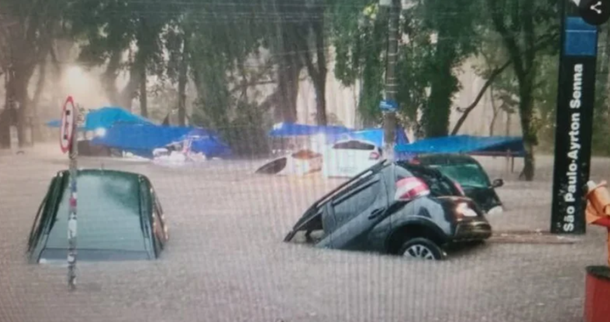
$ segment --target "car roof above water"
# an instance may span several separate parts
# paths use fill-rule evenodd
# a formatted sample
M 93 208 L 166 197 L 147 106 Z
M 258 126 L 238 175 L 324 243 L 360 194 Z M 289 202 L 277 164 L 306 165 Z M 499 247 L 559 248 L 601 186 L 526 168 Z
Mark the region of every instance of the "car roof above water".
M 117 170 L 97 169 L 78 169 L 78 176 L 79 178 L 84 175 L 86 176 L 107 177 L 115 177 L 122 178 L 128 180 L 136 179 L 138 180 L 146 177 L 142 175 L 137 173 L 135 173 Z M 57 173 L 58 176 L 69 176 L 71 171 L 67 170 L 62 170 Z
M 416 157 L 421 162 L 425 164 L 471 164 L 473 163 L 478 164 L 478 161 L 471 156 L 466 154 L 423 154 Z

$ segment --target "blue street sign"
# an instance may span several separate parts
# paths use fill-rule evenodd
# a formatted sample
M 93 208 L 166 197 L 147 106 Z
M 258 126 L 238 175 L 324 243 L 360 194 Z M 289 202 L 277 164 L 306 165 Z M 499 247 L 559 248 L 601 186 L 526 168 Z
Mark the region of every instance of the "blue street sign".
M 382 100 L 380 103 L 379 108 L 383 111 L 391 112 L 395 112 L 398 108 L 398 103 L 392 100 Z

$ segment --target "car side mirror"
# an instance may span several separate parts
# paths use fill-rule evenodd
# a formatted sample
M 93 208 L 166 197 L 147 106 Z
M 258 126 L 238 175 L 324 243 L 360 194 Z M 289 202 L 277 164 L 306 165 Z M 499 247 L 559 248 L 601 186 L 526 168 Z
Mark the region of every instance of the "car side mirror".
M 498 188 L 503 186 L 504 184 L 504 183 L 503 179 L 495 179 L 492 183 L 492 187 L 494 188 Z

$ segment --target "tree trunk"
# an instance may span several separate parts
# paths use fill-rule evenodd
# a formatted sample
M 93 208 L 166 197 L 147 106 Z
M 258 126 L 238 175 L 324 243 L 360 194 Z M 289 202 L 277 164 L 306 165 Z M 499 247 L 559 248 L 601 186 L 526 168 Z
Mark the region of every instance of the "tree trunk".
M 299 47 L 294 39 L 300 32 L 301 25 L 291 19 L 291 21 L 286 21 L 284 12 L 291 9 L 290 7 L 284 8 L 282 0 L 275 0 L 273 3 L 276 16 L 276 42 L 274 46 L 276 56 L 277 68 L 278 93 L 279 102 L 276 106 L 274 116 L 276 121 L 293 122 L 297 122 L 297 103 L 299 84 L 299 77 L 303 66 L 299 54 Z
M 140 85 L 139 94 L 140 108 L 140 112 L 141 116 L 148 118 L 147 93 L 147 84 L 146 69 L 142 68 L 140 72 Z
M 519 109 L 521 125 L 525 150 L 524 165 L 520 178 L 524 178 L 527 181 L 531 181 L 534 179 L 535 171 L 535 165 L 534 148 L 537 144 L 537 133 L 533 123 L 533 75 L 533 70 L 522 79 L 519 80 L 519 94 L 520 96 Z
M 327 67 L 324 37 L 324 7 L 318 6 L 318 10 L 316 17 L 318 20 L 312 22 L 312 30 L 315 40 L 317 65 L 317 69 L 315 73 L 315 78 L 313 82 L 315 88 L 316 98 L 316 120 L 318 125 L 322 126 L 326 126 L 328 122 L 326 100 L 326 87 Z
M 277 105 L 275 114 L 277 118 L 284 122 L 297 122 L 297 104 L 299 81 L 299 75 L 302 68 L 298 58 L 292 53 L 288 54 L 282 54 L 283 57 L 279 57 L 278 71 L 278 79 L 279 105 Z
M 119 69 L 121 61 L 122 52 L 118 50 L 111 54 L 108 64 L 105 71 L 101 77 L 101 84 L 105 92 L 107 97 L 111 104 L 116 105 L 120 105 L 119 98 L 119 93 L 116 86 L 116 79 L 118 76 Z
M 130 69 L 130 77 L 128 82 L 120 93 L 118 102 L 119 106 L 131 111 L 132 107 L 133 100 L 138 93 L 138 88 L 140 87 L 141 79 L 141 73 L 140 68 L 146 68 L 144 67 L 138 67 L 136 63 Z
M 190 33 L 185 31 L 184 35 L 182 52 L 181 63 L 179 72 L 178 85 L 178 121 L 180 126 L 186 126 L 186 87 L 188 79 L 188 57 L 190 49 L 189 44 Z
M 19 147 L 24 147 L 31 142 L 27 142 L 27 129 L 30 121 L 29 106 L 28 85 L 35 66 L 24 65 L 18 65 L 13 68 L 11 68 L 7 95 L 10 95 L 9 99 L 12 103 L 10 108 L 14 109 L 16 113 L 16 121 L 18 141 Z
M 431 84 L 431 90 L 427 108 L 424 111 L 424 126 L 426 137 L 439 137 L 448 136 L 449 132 L 449 123 L 452 100 L 452 96 L 456 88 L 455 80 L 452 74 L 453 64 L 456 58 L 456 54 L 453 42 L 454 40 L 448 38 L 444 29 L 439 30 L 435 56 L 436 66 L 435 75 L 432 79 Z
M 33 120 L 32 128 L 33 134 L 33 141 L 39 141 L 39 142 L 43 140 L 43 135 L 40 121 L 39 116 L 39 106 L 42 94 L 46 85 L 47 65 L 46 61 L 44 61 L 39 64 L 39 73 L 36 88 L 33 97 L 31 106 L 32 110 Z
M 328 120 L 326 108 L 325 92 L 325 86 L 326 80 L 320 82 L 323 84 L 315 88 L 316 98 L 316 121 L 317 125 L 321 126 L 325 126 L 328 124 Z
M 493 86 L 490 86 L 489 91 L 490 89 L 490 101 L 493 113 L 489 128 L 489 135 L 493 137 L 495 130 L 495 126 L 499 112 L 499 108 L 497 107 L 497 103 L 495 99 Z

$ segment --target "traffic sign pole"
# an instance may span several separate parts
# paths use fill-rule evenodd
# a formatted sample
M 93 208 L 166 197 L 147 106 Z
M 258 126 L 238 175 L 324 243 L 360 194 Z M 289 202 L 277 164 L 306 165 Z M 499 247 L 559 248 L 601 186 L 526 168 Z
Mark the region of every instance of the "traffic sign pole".
M 76 272 L 77 250 L 77 174 L 77 167 L 78 145 L 76 141 L 77 126 L 77 122 L 72 122 L 73 129 L 73 133 L 71 141 L 69 158 L 70 158 L 69 170 L 70 174 L 70 202 L 68 222 L 68 238 L 69 248 L 67 260 L 68 262 L 68 284 L 72 290 L 76 288 Z M 74 108 L 75 119 L 76 121 L 78 114 L 78 109 Z
M 79 117 L 78 108 L 74 106 L 74 102 L 72 97 L 68 97 L 64 106 L 62 116 L 62 121 L 60 133 L 60 148 L 64 153 L 69 152 L 69 174 L 70 178 L 69 187 L 69 206 L 67 234 L 68 240 L 68 253 L 67 257 L 68 271 L 68 284 L 71 290 L 76 289 L 76 273 L 77 251 L 77 178 L 78 174 L 77 167 L 78 148 L 77 139 L 77 133 L 79 125 Z

